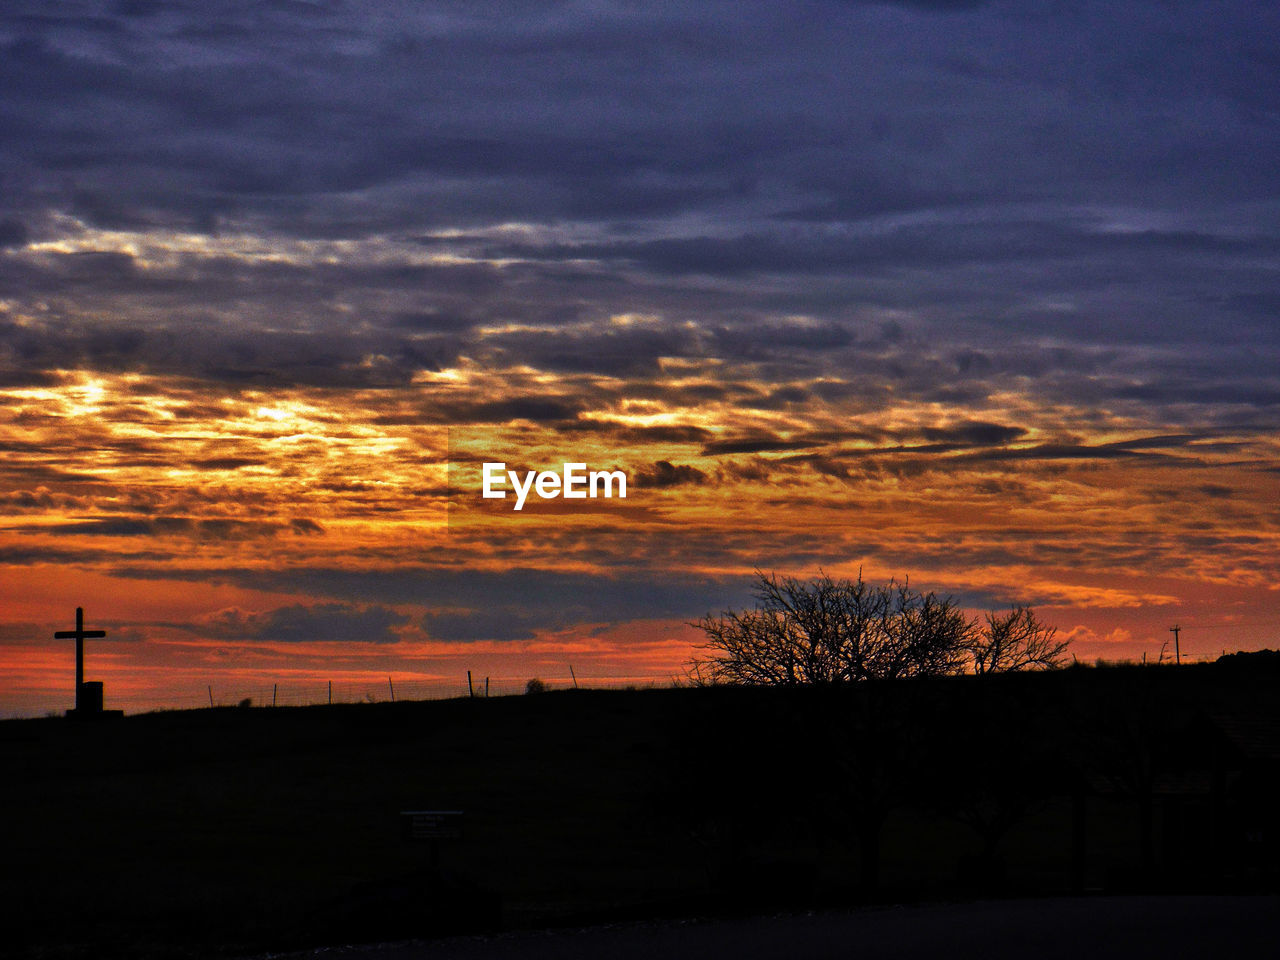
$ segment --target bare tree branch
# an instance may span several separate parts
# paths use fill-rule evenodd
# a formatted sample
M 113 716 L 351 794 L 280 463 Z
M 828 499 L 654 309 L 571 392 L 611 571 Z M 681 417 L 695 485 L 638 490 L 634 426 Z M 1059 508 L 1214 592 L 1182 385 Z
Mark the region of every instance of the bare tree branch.
M 1064 665 L 1069 641 L 1056 639 L 1056 628 L 1043 624 L 1029 607 L 1016 606 L 1004 614 L 986 613 L 986 625 L 974 634 L 970 648 L 975 673 L 980 674 L 1035 669 L 1054 669 Z
M 1018 606 L 1003 614 L 986 613 L 985 624 L 967 617 L 952 598 L 913 590 L 907 581 L 874 586 L 862 580 L 836 580 L 823 573 L 808 581 L 756 571 L 755 609 L 708 615 L 692 623 L 705 633 L 707 657 L 691 660 L 689 675 L 693 684 L 800 685 L 834 685 L 874 678 L 885 679 L 958 674 L 970 667 L 977 674 L 1062 666 L 1068 642 L 1056 640 L 1056 629 L 1044 625 L 1029 608 Z

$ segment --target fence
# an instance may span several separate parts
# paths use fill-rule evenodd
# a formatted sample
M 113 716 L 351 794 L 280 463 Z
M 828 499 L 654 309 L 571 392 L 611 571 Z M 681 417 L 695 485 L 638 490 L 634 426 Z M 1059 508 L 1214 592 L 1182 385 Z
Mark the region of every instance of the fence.
M 395 701 L 415 701 L 473 697 L 499 697 L 525 694 L 530 678 L 523 676 L 488 677 L 472 675 L 469 688 L 466 674 L 456 680 L 383 678 L 380 683 L 374 680 L 333 680 L 314 679 L 244 685 L 208 684 L 203 691 L 185 691 L 164 695 L 131 695 L 123 693 L 111 699 L 111 706 L 131 714 L 160 710 L 235 707 L 295 707 L 334 704 L 383 703 Z M 590 680 L 540 678 L 546 691 L 580 688 L 589 689 L 665 688 L 682 681 L 679 677 L 600 677 Z

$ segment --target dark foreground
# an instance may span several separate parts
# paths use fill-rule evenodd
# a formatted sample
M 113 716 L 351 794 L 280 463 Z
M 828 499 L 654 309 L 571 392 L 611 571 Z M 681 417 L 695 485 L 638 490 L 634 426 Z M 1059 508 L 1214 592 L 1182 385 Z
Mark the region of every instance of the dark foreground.
M 1183 668 L 1073 669 L 1054 674 L 948 678 L 839 689 L 687 689 L 563 692 L 503 698 L 302 708 L 201 710 L 80 723 L 59 719 L 0 722 L 2 954 L 45 960 L 242 956 L 343 944 L 440 939 L 440 950 L 539 950 L 570 956 L 711 952 L 718 956 L 832 956 L 853 948 L 957 955 L 955 941 L 983 943 L 981 956 L 1158 954 L 1156 945 L 1217 944 L 1223 958 L 1238 956 L 1262 934 L 1272 900 L 1113 898 L 1264 895 L 1280 893 L 1280 672 L 1275 657 Z M 401 810 L 464 810 L 460 836 L 432 844 L 404 836 Z M 587 928 L 583 934 L 503 937 L 502 930 Z M 883 903 L 972 903 L 889 911 Z M 691 925 L 674 922 L 688 916 L 722 918 Z
M 812 960 L 902 958 L 1011 960 L 1042 959 L 1134 960 L 1146 957 L 1195 958 L 1273 958 L 1280 938 L 1280 897 L 1171 897 L 1075 898 L 882 908 L 852 912 L 778 916 L 749 919 L 632 924 L 413 943 L 328 949 L 295 956 L 305 958 L 380 960 L 582 960 L 607 957 L 613 960 L 678 960 L 726 956 L 740 960 Z

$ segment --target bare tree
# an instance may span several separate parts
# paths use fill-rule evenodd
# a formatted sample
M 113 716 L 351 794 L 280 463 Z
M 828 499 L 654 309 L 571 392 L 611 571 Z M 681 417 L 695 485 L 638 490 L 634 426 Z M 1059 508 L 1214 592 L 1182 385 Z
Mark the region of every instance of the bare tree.
M 696 682 L 767 685 L 836 684 L 872 678 L 893 679 L 902 677 L 956 673 L 962 671 L 974 627 L 951 599 L 912 590 L 907 583 L 876 586 L 863 581 L 835 580 L 825 574 L 808 581 L 757 572 L 755 609 L 707 616 L 693 623 L 706 634 L 709 657 L 692 661 L 691 675 Z
M 1030 608 L 1016 606 L 1006 613 L 987 613 L 985 626 L 972 632 L 969 648 L 975 674 L 1005 672 L 1033 669 L 1052 669 L 1064 666 L 1069 641 L 1056 639 L 1056 629 L 1041 622 Z
M 756 571 L 755 608 L 706 616 L 693 623 L 705 633 L 707 657 L 691 661 L 690 675 L 695 684 L 720 683 L 759 685 L 833 685 L 874 678 L 885 679 L 956 674 L 971 668 L 976 674 L 1062 667 L 1069 642 L 1056 639 L 1056 629 L 1043 624 L 1029 607 L 1015 606 L 1006 613 L 986 613 L 985 622 L 967 617 L 952 598 L 913 590 L 906 581 L 873 586 L 862 579 L 838 581 L 825 574 L 807 581 Z
M 973 626 L 950 597 L 940 599 L 933 593 L 924 594 L 912 591 L 907 583 L 899 585 L 892 581 L 883 589 L 880 620 L 872 634 L 863 676 L 890 679 L 912 676 L 933 676 L 960 673 L 963 669 Z
M 729 609 L 718 616 L 707 616 L 694 623 L 707 634 L 706 648 L 716 652 L 709 659 L 693 661 L 694 681 L 765 685 L 818 684 L 845 681 L 840 648 L 843 636 L 840 611 L 837 603 L 838 585 L 825 575 L 809 584 L 789 577 L 782 578 L 757 572 L 756 609 L 738 612 Z

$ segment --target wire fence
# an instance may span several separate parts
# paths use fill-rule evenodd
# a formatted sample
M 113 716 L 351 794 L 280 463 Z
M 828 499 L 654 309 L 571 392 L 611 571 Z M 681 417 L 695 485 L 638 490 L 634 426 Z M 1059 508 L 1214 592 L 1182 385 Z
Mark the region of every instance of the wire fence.
M 209 684 L 203 691 L 159 696 L 121 696 L 119 705 L 131 713 L 153 710 L 234 707 L 297 707 L 336 704 L 377 703 L 513 696 L 529 693 L 530 678 L 522 676 L 486 677 L 473 674 L 469 679 L 463 676 L 455 680 L 394 678 L 325 681 L 316 679 L 246 685 Z M 688 685 L 688 677 L 674 675 L 662 677 L 606 677 L 580 681 L 576 678 L 537 681 L 540 691 L 579 689 L 657 689 Z M 1134 666 L 1171 667 L 1176 665 L 1171 655 L 1160 661 L 1152 657 L 1146 660 L 1097 658 L 1077 661 L 1072 665 L 1087 668 L 1100 668 Z M 1181 665 L 1216 661 L 1219 654 L 1182 654 Z
M 151 696 L 122 694 L 114 699 L 116 707 L 132 713 L 161 710 L 233 707 L 297 707 L 333 704 L 363 704 L 467 698 L 503 697 L 530 693 L 528 677 L 486 677 L 473 674 L 469 681 L 465 675 L 458 680 L 419 680 L 390 677 L 380 680 L 313 680 L 243 685 L 208 684 L 204 690 Z M 576 679 L 560 680 L 538 680 L 539 692 L 574 689 L 644 689 L 667 688 L 684 683 L 683 678 L 673 677 L 599 678 L 580 682 Z
M 484 676 L 474 673 L 453 678 L 371 677 L 327 679 L 321 677 L 293 678 L 276 682 L 226 684 L 217 682 L 177 690 L 127 692 L 108 683 L 106 707 L 130 714 L 175 710 L 239 707 L 243 708 L 302 707 L 332 704 L 363 704 L 513 696 L 529 693 L 529 676 Z M 579 689 L 613 690 L 626 689 L 663 689 L 690 684 L 688 677 L 673 674 L 665 676 L 569 678 L 539 679 L 540 691 Z M 1079 659 L 1070 665 L 1085 668 L 1101 668 L 1135 666 L 1176 667 L 1173 654 L 1164 657 Z M 51 707 L 44 695 L 0 711 L 0 717 L 32 717 L 61 715 L 69 704 L 59 695 L 56 707 Z M 1181 654 L 1181 665 L 1217 661 L 1220 652 Z

